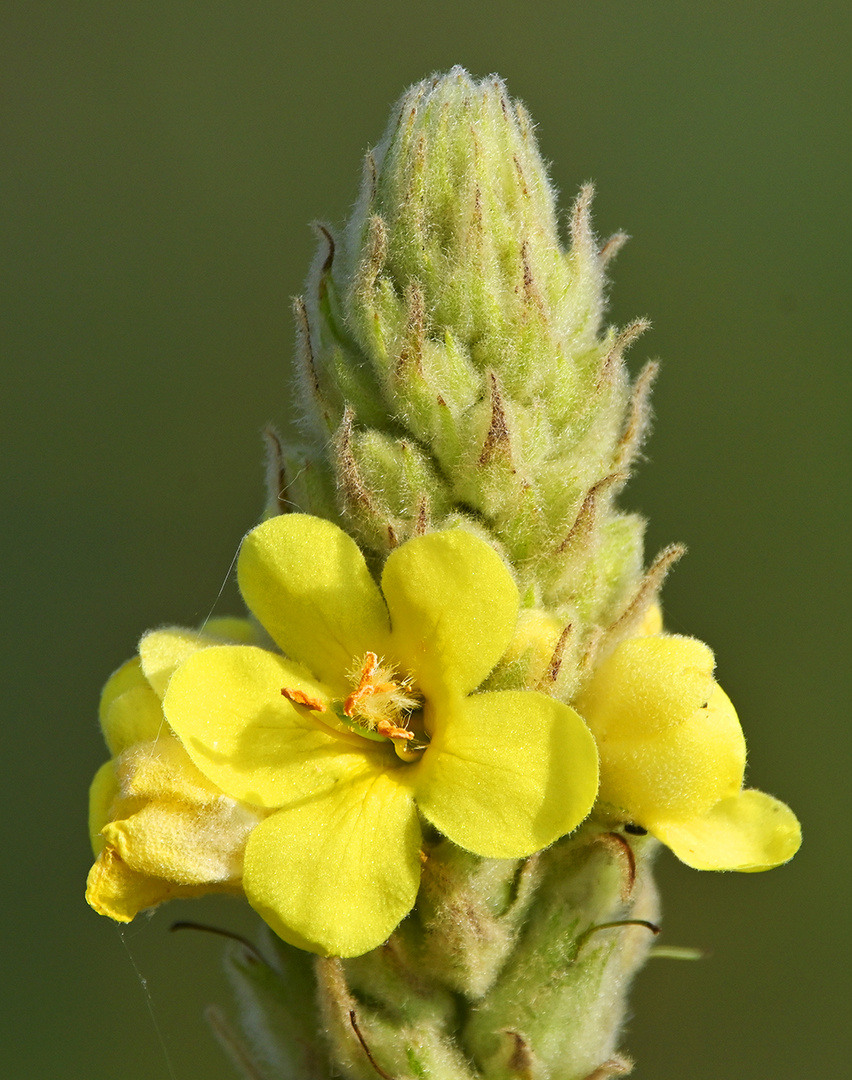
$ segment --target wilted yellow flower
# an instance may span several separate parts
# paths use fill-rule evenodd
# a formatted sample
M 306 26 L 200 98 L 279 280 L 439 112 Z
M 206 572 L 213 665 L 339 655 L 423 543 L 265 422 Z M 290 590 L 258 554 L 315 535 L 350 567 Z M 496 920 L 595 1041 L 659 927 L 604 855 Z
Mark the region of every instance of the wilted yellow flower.
M 90 794 L 90 833 L 96 860 L 89 874 L 86 897 L 93 909 L 118 921 L 128 922 L 140 911 L 173 897 L 197 896 L 210 891 L 239 891 L 246 835 L 266 815 L 259 808 L 242 804 L 226 795 L 199 772 L 164 720 L 161 698 L 174 663 L 194 651 L 225 640 L 248 640 L 253 632 L 245 620 L 215 620 L 204 635 L 182 630 L 161 631 L 142 639 L 139 656 L 127 662 L 108 680 L 101 697 L 100 716 L 105 739 L 113 756 L 95 775 Z

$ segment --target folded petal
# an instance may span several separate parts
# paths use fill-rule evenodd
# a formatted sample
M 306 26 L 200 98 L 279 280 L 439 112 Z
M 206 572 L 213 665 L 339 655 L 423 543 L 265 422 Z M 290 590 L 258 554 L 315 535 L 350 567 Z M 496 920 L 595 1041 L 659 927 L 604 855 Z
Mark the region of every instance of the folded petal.
M 170 731 L 151 742 L 136 744 L 113 761 L 115 772 L 119 784 L 121 805 L 114 807 L 113 817 L 122 817 L 138 809 L 140 800 L 170 800 L 177 798 L 200 805 L 212 804 L 224 793 L 196 767 L 181 743 Z
M 518 593 L 514 581 L 495 551 L 486 542 L 463 530 L 455 529 L 411 539 L 388 556 L 382 576 L 382 588 L 391 616 L 394 657 L 412 672 L 425 696 L 434 700 L 449 689 L 463 695 L 472 691 L 486 678 L 511 642 L 515 630 L 518 608 Z
M 110 809 L 119 792 L 119 788 L 113 761 L 108 761 L 97 771 L 90 787 L 89 798 L 89 832 L 94 856 L 98 856 L 106 845 L 100 832 L 110 819 Z
M 140 873 L 186 885 L 238 882 L 242 873 L 243 852 L 249 832 L 262 820 L 263 812 L 221 795 L 214 803 L 194 804 L 175 799 L 151 801 L 125 819 L 111 822 L 102 830 L 106 844 L 117 852 L 126 866 Z
M 411 767 L 418 806 L 426 818 L 455 843 L 479 855 L 500 858 L 523 858 L 545 847 L 576 827 L 587 815 L 595 800 L 598 778 L 597 752 L 594 740 L 582 719 L 573 709 L 542 694 L 526 691 L 484 693 L 454 703 L 436 727 L 431 744 L 418 764 Z
M 383 753 L 382 746 L 372 752 L 364 739 L 330 732 L 304 707 L 282 697 L 282 688 L 297 689 L 322 702 L 329 700 L 326 690 L 303 669 L 273 653 L 251 646 L 215 646 L 195 652 L 172 676 L 164 703 L 167 719 L 199 770 L 221 790 L 237 799 L 262 806 L 277 807 L 330 789 L 341 780 L 361 773 L 371 753 Z
M 729 870 L 756 872 L 771 869 L 791 859 L 801 844 L 801 829 L 796 817 L 786 804 L 760 791 L 747 789 L 718 803 L 703 815 L 685 823 L 655 823 L 650 831 L 673 851 L 680 860 L 689 866 L 701 870 Z
M 243 884 L 248 899 L 274 931 L 288 943 L 321 955 L 358 956 L 383 943 L 414 905 L 420 878 L 420 829 L 410 789 L 390 774 L 376 772 L 353 783 L 342 783 L 320 798 L 309 798 L 268 818 L 252 832 L 246 849 Z
M 300 514 L 288 514 L 271 518 L 249 533 L 243 541 L 238 562 L 239 587 L 247 604 L 279 647 L 340 694 L 345 686 L 344 677 L 368 650 L 383 656 L 388 647 L 388 612 L 356 542 L 330 521 Z
M 149 876 L 129 868 L 114 849 L 105 848 L 90 870 L 87 883 L 86 900 L 94 910 L 119 922 L 129 922 L 141 911 L 173 898 L 186 898 L 197 897 L 211 891 L 233 891 L 234 887 L 231 883 L 214 884 L 207 886 L 185 885 Z

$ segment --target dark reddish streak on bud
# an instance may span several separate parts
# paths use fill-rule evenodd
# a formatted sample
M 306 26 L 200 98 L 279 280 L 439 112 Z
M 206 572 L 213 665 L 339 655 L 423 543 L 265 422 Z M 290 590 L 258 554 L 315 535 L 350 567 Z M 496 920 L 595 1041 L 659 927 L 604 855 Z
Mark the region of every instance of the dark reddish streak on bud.
M 612 484 L 628 479 L 626 473 L 617 472 L 608 475 L 595 483 L 589 490 L 573 524 L 568 534 L 557 549 L 559 553 L 565 552 L 576 539 L 584 537 L 590 530 L 593 522 L 598 496 Z
M 545 692 L 556 683 L 562 665 L 566 645 L 574 627 L 569 622 L 562 631 L 553 651 L 546 671 L 539 682 L 538 690 Z
M 621 899 L 626 902 L 630 896 L 634 887 L 636 878 L 636 867 L 635 856 L 631 846 L 621 834 L 614 832 L 599 834 L 595 841 L 605 847 L 614 854 L 621 864 L 624 872 L 624 883 L 621 890 Z
M 513 1072 L 524 1078 L 531 1077 L 534 1060 L 529 1046 L 523 1035 L 516 1031 L 506 1029 L 505 1034 L 514 1040 L 514 1048 L 507 1067 Z
M 508 459 L 510 455 L 510 446 L 509 433 L 501 395 L 498 388 L 496 375 L 492 371 L 490 375 L 491 387 L 491 422 L 479 460 L 480 465 L 490 464 L 496 457 Z

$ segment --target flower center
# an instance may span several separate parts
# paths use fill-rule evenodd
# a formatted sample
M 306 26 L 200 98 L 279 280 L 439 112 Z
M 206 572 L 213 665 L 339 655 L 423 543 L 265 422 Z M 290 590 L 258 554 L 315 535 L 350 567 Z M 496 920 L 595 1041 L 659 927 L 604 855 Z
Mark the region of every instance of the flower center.
M 367 652 L 361 664 L 350 673 L 349 677 L 356 686 L 343 703 L 343 711 L 346 717 L 366 728 L 388 738 L 409 741 L 414 740 L 414 735 L 407 727 L 410 714 L 421 706 L 421 699 L 412 691 L 410 678 L 400 678 L 393 667 L 384 663 L 372 652 Z
M 427 744 L 427 739 L 409 728 L 412 718 L 422 707 L 422 698 L 413 686 L 411 677 L 400 675 L 392 664 L 387 663 L 369 650 L 347 674 L 353 689 L 343 701 L 338 699 L 331 702 L 330 711 L 348 728 L 372 741 L 391 741 L 398 756 L 404 761 L 417 761 Z M 281 694 L 290 700 L 318 712 L 326 711 L 323 703 L 296 689 L 283 688 Z

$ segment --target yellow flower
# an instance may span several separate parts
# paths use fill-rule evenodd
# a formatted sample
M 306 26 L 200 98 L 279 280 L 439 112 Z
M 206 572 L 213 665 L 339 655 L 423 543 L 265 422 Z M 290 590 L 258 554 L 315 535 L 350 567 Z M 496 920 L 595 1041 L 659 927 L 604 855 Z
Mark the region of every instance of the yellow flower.
M 197 896 L 209 891 L 239 891 L 245 840 L 251 829 L 265 816 L 263 812 L 226 796 L 199 772 L 164 720 L 161 698 L 174 664 L 198 649 L 226 640 L 248 640 L 253 633 L 246 620 L 215 620 L 204 635 L 184 630 L 165 630 L 142 639 L 139 656 L 127 662 L 108 680 L 101 697 L 100 714 L 102 729 L 113 758 L 99 769 L 91 786 L 89 826 L 96 861 L 89 874 L 86 897 L 93 909 L 118 921 L 128 922 L 140 911 L 173 897 Z
M 695 639 L 659 634 L 625 640 L 598 666 L 593 677 L 575 703 L 596 737 L 600 755 L 601 783 L 598 800 L 603 808 L 646 829 L 669 847 L 681 861 L 697 869 L 754 871 L 767 870 L 791 859 L 801 841 L 798 819 L 784 803 L 753 789 L 742 790 L 746 756 L 745 742 L 734 706 L 713 678 L 714 656 L 708 647 Z
M 379 591 L 355 542 L 331 522 L 295 513 L 270 519 L 245 538 L 239 560 L 239 580 L 244 599 L 283 654 L 248 646 L 214 647 L 195 652 L 172 676 L 164 703 L 167 718 L 200 772 L 232 798 L 275 810 L 247 839 L 243 886 L 250 902 L 285 941 L 321 954 L 356 956 L 382 943 L 414 904 L 421 872 L 421 816 L 456 843 L 478 855 L 505 858 L 528 856 L 574 828 L 588 814 L 597 790 L 597 754 L 591 734 L 574 710 L 542 694 L 518 691 L 473 693 L 500 658 L 514 632 L 518 609 L 517 587 L 495 552 L 483 541 L 459 529 L 411 539 L 388 556 Z

